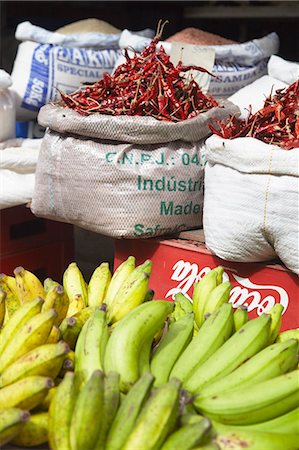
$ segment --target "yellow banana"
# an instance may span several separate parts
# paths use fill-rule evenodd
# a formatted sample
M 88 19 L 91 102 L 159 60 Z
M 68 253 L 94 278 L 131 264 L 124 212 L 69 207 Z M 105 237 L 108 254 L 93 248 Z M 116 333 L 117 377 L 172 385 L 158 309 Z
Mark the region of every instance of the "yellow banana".
M 104 301 L 111 279 L 111 273 L 109 267 L 109 263 L 103 262 L 100 266 L 95 269 L 90 279 L 88 286 L 88 306 L 95 307 L 100 306 Z
M 62 367 L 58 375 L 58 377 L 63 378 L 68 371 L 74 371 L 75 365 L 75 352 L 71 350 L 66 354 L 66 356 L 63 362 Z
M 282 319 L 282 315 L 284 308 L 280 303 L 276 303 L 271 309 L 265 313 L 270 315 L 272 320 L 271 321 L 269 337 L 269 345 L 273 343 L 274 343 L 278 336 L 281 326 Z
M 8 408 L 13 407 L 19 408 L 27 410 L 31 410 L 41 403 L 46 396 L 50 388 L 54 387 L 54 383 L 52 379 L 48 377 L 38 376 L 32 376 L 20 380 L 5 387 L 1 388 L 0 393 L 0 409 Z
M 22 305 L 8 321 L 5 325 L 1 331 L 0 336 L 0 349 L 1 359 L 4 351 L 7 346 L 14 338 L 20 329 L 33 317 L 40 313 L 44 300 L 40 298 L 36 298 L 36 299 L 26 304 Z
M 1 288 L 0 291 L 0 330 L 4 322 L 6 311 L 6 306 L 5 302 L 6 298 L 6 294 Z
M 37 412 L 48 412 L 49 410 L 50 404 L 58 388 L 58 386 L 53 386 L 55 387 L 50 388 L 46 396 L 42 401 L 33 411 L 34 413 Z
M 30 420 L 26 422 L 24 426 L 15 438 L 11 442 L 15 445 L 23 447 L 35 447 L 42 444 L 46 443 L 48 440 L 48 412 L 40 412 L 31 414 Z
M 14 277 L 9 276 L 2 273 L 1 275 L 0 273 L 0 289 L 2 289 L 6 294 L 6 308 L 5 323 L 9 319 L 20 306 L 20 301 L 18 297 L 16 283 L 16 281 Z
M 66 293 L 69 298 L 70 303 L 79 298 L 76 296 L 81 296 L 82 301 L 84 305 L 84 307 L 87 306 L 87 293 L 86 284 L 82 274 L 79 268 L 75 262 L 71 262 L 63 274 L 63 286 Z
M 18 408 L 6 408 L 1 410 L 0 411 L 0 449 L 4 445 L 12 440 L 15 436 L 19 434 L 21 430 L 30 417 L 30 413 L 28 411 L 24 411 Z
M 69 317 L 73 316 L 86 307 L 86 305 L 81 294 L 77 294 L 79 295 L 75 295 L 69 305 L 66 316 Z
M 129 256 L 126 261 L 119 265 L 119 267 L 115 271 L 112 276 L 104 301 L 109 307 L 117 293 L 117 292 L 129 275 L 135 268 L 135 259 L 133 256 Z
M 59 283 L 53 280 L 53 279 L 49 277 L 44 280 L 44 285 L 43 283 L 45 293 L 47 296 L 48 291 L 52 288 L 59 285 Z
M 48 344 L 52 344 L 57 343 L 62 339 L 62 335 L 60 330 L 58 326 L 54 324 L 51 330 L 47 340 L 46 343 Z
M 69 346 L 64 342 L 62 341 L 56 344 L 45 344 L 37 347 L 30 351 L 10 365 L 0 374 L 0 388 L 7 385 L 14 383 L 19 380 L 27 377 L 36 375 L 43 376 L 47 376 L 55 379 L 60 371 L 66 356 L 69 351 Z
M 53 285 L 46 294 L 45 298 L 45 302 L 42 308 L 42 312 L 48 310 L 52 308 L 57 312 L 57 317 L 55 320 L 55 325 L 59 326 L 64 318 L 65 318 L 69 307 L 69 299 L 64 290 L 62 286 L 58 285 Z
M 19 358 L 31 350 L 43 344 L 47 341 L 48 337 L 53 326 L 54 321 L 57 315 L 54 309 L 38 314 L 27 321 L 19 331 L 15 334 L 13 339 L 8 343 L 1 356 L 0 365 L 0 374 L 11 364 Z
M 38 297 L 44 298 L 45 294 L 44 289 L 42 284 L 36 275 L 20 266 L 14 270 L 14 273 L 16 281 L 16 285 L 18 294 L 21 304 L 26 303 Z

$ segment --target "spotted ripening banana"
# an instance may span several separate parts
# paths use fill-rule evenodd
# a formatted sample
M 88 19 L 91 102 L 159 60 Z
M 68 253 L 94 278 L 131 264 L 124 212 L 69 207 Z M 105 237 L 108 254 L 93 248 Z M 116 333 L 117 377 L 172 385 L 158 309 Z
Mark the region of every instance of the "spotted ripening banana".
M 106 295 L 104 301 L 107 305 L 108 309 L 114 299 L 119 289 L 123 284 L 132 271 L 135 269 L 135 259 L 133 256 L 129 256 L 124 262 L 120 264 L 113 274 L 107 290 Z
M 0 388 L 11 384 L 21 379 L 31 376 L 39 375 L 40 376 L 47 376 L 55 379 L 59 373 L 66 355 L 69 351 L 69 347 L 65 342 L 61 341 L 56 344 L 45 344 L 37 347 L 27 353 L 8 366 L 0 375 Z
M 204 399 L 196 398 L 194 402 L 196 408 L 202 413 L 206 414 L 211 419 L 224 424 L 239 425 L 245 425 L 263 422 L 274 418 L 286 413 L 299 406 L 298 370 L 293 371 L 268 380 L 256 383 L 248 388 L 248 386 L 238 388 L 234 390 L 203 398 Z
M 233 311 L 231 303 L 225 303 L 214 313 L 206 319 L 196 335 L 191 341 L 187 347 L 178 359 L 173 368 L 170 374 L 170 377 L 176 377 L 182 380 L 183 385 L 187 379 L 191 377 L 198 367 L 201 365 L 223 345 L 231 335 L 233 331 Z
M 104 400 L 102 409 L 101 424 L 100 430 L 94 450 L 101 450 L 106 447 L 106 442 L 108 433 L 111 426 L 116 415 L 120 402 L 119 378 L 119 374 L 116 372 L 109 372 L 105 375 L 104 382 Z
M 81 294 L 78 294 L 73 296 L 72 300 L 69 304 L 66 316 L 69 317 L 71 317 L 78 313 L 80 311 L 84 309 L 85 309 L 86 305 L 84 300 Z
M 80 383 L 84 383 L 88 380 L 95 370 L 103 370 L 104 360 L 104 356 L 109 336 L 108 327 L 106 317 L 106 310 L 101 308 L 102 309 L 97 308 L 92 315 L 83 326 L 82 330 L 78 338 L 75 349 L 75 371 L 78 376 Z
M 75 384 L 75 377 L 73 372 L 67 372 L 60 384 L 59 384 L 50 404 L 49 411 L 48 437 L 51 450 L 71 450 L 70 437 L 70 428 L 72 416 L 77 396 L 77 392 Z
M 194 447 L 201 444 L 209 432 L 211 428 L 211 422 L 207 418 L 203 418 L 197 423 L 189 424 L 181 427 L 177 430 L 172 433 L 166 440 L 162 446 L 160 450 L 169 450 L 180 449 L 189 450 L 194 449 Z
M 269 344 L 272 344 L 276 340 L 280 330 L 282 321 L 282 316 L 284 309 L 283 305 L 279 304 L 281 303 L 276 303 L 270 310 L 265 313 L 270 315 L 272 320 L 271 321 L 270 329 Z
M 208 396 L 215 395 L 242 387 L 246 387 L 250 388 L 253 384 L 273 378 L 295 369 L 297 365 L 298 342 L 293 339 L 285 342 L 273 344 L 265 348 L 250 358 L 230 373 L 213 382 L 209 383 L 200 390 L 198 395 L 198 399 Z
M 46 343 L 49 344 L 54 344 L 59 342 L 62 338 L 62 334 L 58 326 L 54 324 L 51 330 L 47 340 Z
M 4 322 L 6 311 L 6 304 L 5 302 L 6 298 L 6 294 L 1 288 L 0 291 L 0 331 Z
M 26 303 L 38 297 L 44 298 L 45 294 L 44 290 L 43 285 L 40 281 L 36 275 L 20 266 L 14 270 L 15 277 L 18 296 L 21 304 Z
M 206 384 L 216 380 L 230 373 L 241 364 L 267 346 L 268 342 L 271 319 L 269 315 L 264 314 L 259 317 L 249 321 L 235 333 L 214 353 L 203 364 L 199 366 L 185 382 L 184 387 L 192 393 L 199 393 Z
M 32 377 L 27 377 L 0 389 L 0 409 L 15 407 L 27 410 L 30 410 L 36 407 L 46 396 L 50 388 L 54 387 L 54 383 L 52 379 L 48 377 L 38 376 L 30 376 Z
M 5 323 L 14 313 L 14 312 L 18 310 L 21 304 L 17 293 L 16 281 L 15 278 L 2 273 L 0 275 L 0 289 L 4 291 L 6 294 L 5 308 L 6 310 Z
M 165 320 L 174 307 L 173 303 L 161 300 L 154 301 L 145 303 L 132 310 L 121 320 L 110 336 L 106 349 L 104 361 L 104 367 L 105 371 L 115 371 L 120 373 L 120 386 L 122 392 L 127 392 L 138 379 L 140 375 L 139 370 L 139 362 L 140 352 L 145 342 L 154 338 L 156 332 L 162 328 Z
M 134 449 L 143 450 L 156 450 L 160 449 L 167 436 L 173 431 L 179 414 L 179 403 L 181 382 L 174 378 L 172 380 L 156 389 L 144 405 L 132 431 L 121 450 L 130 450 Z
M 45 302 L 42 308 L 42 311 L 46 311 L 53 308 L 57 313 L 57 317 L 55 320 L 55 325 L 59 326 L 64 318 L 66 317 L 68 311 L 69 305 L 69 299 L 61 285 L 55 285 L 50 288 L 46 294 L 45 298 Z
M 239 429 L 239 427 L 226 426 L 222 424 L 214 424 L 217 434 L 215 440 L 221 450 L 243 450 L 247 448 L 251 450 L 298 450 L 298 435 L 292 434 L 287 434 L 269 433 L 260 431 Z
M 191 340 L 193 335 L 194 319 L 194 313 L 189 313 L 176 321 L 170 324 L 168 332 L 163 336 L 156 350 L 155 351 L 151 360 L 150 369 L 155 378 L 154 386 L 159 386 L 167 382 L 172 369 L 174 365 Z
M 1 355 L 0 366 L 0 374 L 11 364 L 19 358 L 36 347 L 44 344 L 47 340 L 53 326 L 54 321 L 57 315 L 54 309 L 41 313 L 39 313 L 27 321 L 19 331 L 15 334 L 13 339 L 9 342 Z
M 152 262 L 148 259 L 146 262 L 134 269 L 123 283 L 108 307 L 108 323 L 113 323 L 122 319 L 126 314 L 139 305 L 144 302 L 145 297 L 148 289 L 148 284 L 152 266 Z
M 0 337 L 0 354 L 2 355 L 5 349 L 8 345 L 14 338 L 17 334 L 20 329 L 33 317 L 40 313 L 44 300 L 38 297 L 32 301 L 25 304 L 21 306 L 7 322 L 1 330 Z
M 295 328 L 297 329 L 292 329 L 284 331 L 279 334 L 278 335 L 275 342 L 283 342 L 290 339 L 297 339 L 299 342 L 299 328 Z
M 104 301 L 112 276 L 110 271 L 108 262 L 103 262 L 95 269 L 90 279 L 88 286 L 88 305 L 94 308 L 100 306 Z
M 63 286 L 71 304 L 74 301 L 78 302 L 79 297 L 82 301 L 84 307 L 87 306 L 87 293 L 86 284 L 82 274 L 79 268 L 75 262 L 71 262 L 67 268 L 64 272 L 63 277 Z M 70 314 L 67 315 L 70 316 Z
M 258 423 L 251 425 L 243 425 L 242 428 L 248 430 L 257 431 L 261 431 L 275 433 L 280 433 L 295 434 L 299 435 L 299 406 L 286 413 L 268 421 Z
M 135 422 L 142 408 L 149 396 L 153 384 L 154 378 L 151 373 L 146 373 L 136 382 L 122 401 L 110 428 L 106 443 L 106 450 L 121 450 L 124 444 L 134 427 Z
M 74 406 L 74 410 L 72 415 L 70 429 L 70 441 L 72 450 L 94 449 L 102 424 L 101 416 L 104 402 L 104 373 L 98 370 L 96 370 L 82 387 L 79 392 Z
M 247 307 L 242 305 L 243 306 L 240 306 L 235 310 L 233 318 L 234 318 L 234 330 L 235 332 L 239 330 L 244 324 L 248 322 L 249 318 L 248 313 L 248 309 Z
M 194 283 L 194 288 L 192 298 L 194 314 L 195 314 L 195 321 L 199 329 L 204 321 L 204 311 L 206 303 L 209 297 L 211 292 L 216 288 L 219 283 L 219 273 L 214 269 L 209 272 L 198 282 Z
M 30 419 L 26 422 L 24 426 L 21 430 L 11 442 L 12 444 L 23 447 L 35 447 L 44 444 L 48 441 L 48 412 L 38 412 L 30 415 Z
M 17 408 L 6 408 L 0 410 L 0 447 L 4 446 L 6 443 L 10 442 L 13 438 L 19 434 L 21 430 L 28 421 L 30 417 L 30 413 L 21 409 Z
M 90 318 L 94 311 L 94 309 L 90 307 L 87 307 L 77 312 L 74 316 L 64 318 L 62 322 L 59 327 L 62 335 L 62 339 L 67 342 L 71 349 L 74 350 L 79 335 L 85 322 Z

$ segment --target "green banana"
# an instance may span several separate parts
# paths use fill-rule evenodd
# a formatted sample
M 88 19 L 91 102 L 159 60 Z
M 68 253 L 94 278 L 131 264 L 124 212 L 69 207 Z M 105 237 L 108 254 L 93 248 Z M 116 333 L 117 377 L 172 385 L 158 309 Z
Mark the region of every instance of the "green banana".
M 51 331 L 55 319 L 57 314 L 53 309 L 43 313 L 39 313 L 27 321 L 19 331 L 15 334 L 13 339 L 9 341 L 1 356 L 0 365 L 0 374 L 11 364 L 19 358 L 36 347 L 45 343 Z
M 210 294 L 205 303 L 203 313 L 203 314 L 205 318 L 207 314 L 211 314 L 217 310 L 223 303 L 227 303 L 229 300 L 230 293 L 232 286 L 230 282 L 227 281 L 220 284 L 213 289 L 210 293 Z
M 180 293 L 175 294 L 175 302 L 176 302 L 181 305 L 182 309 L 186 312 L 184 313 L 193 313 L 193 307 L 191 302 L 183 293 L 179 292 Z
M 167 383 L 157 389 L 147 401 L 142 409 L 140 414 L 136 421 L 135 425 L 123 447 L 122 450 L 130 450 L 134 449 L 143 450 L 159 450 L 167 437 L 174 429 L 178 416 L 179 402 L 181 382 L 174 378 Z
M 234 330 L 235 332 L 239 330 L 243 325 L 248 322 L 249 318 L 248 313 L 248 309 L 247 307 L 242 305 L 243 306 L 240 306 L 235 310 L 233 318 L 234 318 Z
M 0 331 L 4 322 L 6 311 L 6 304 L 5 302 L 6 298 L 6 294 L 1 288 L 0 291 Z
M 153 343 L 154 342 L 151 337 L 143 344 L 143 345 L 140 351 L 139 358 L 139 372 L 140 376 L 150 371 L 150 360 L 152 351 Z
M 271 317 L 265 314 L 248 322 L 235 333 L 214 353 L 203 364 L 199 366 L 185 382 L 185 388 L 193 393 L 199 393 L 206 384 L 216 380 L 230 373 L 241 364 L 264 348 L 268 342 Z
M 271 420 L 251 425 L 244 426 L 241 428 L 248 430 L 265 431 L 263 432 L 280 433 L 295 434 L 299 435 L 299 407 L 298 407 L 290 411 Z
M 211 428 L 211 422 L 206 418 L 202 418 L 199 422 L 183 426 L 171 434 L 164 443 L 161 448 L 161 450 L 171 450 L 178 449 L 191 450 L 197 445 L 203 442 L 204 438 L 206 437 L 209 432 Z
M 218 310 L 205 320 L 202 326 L 175 364 L 171 372 L 170 377 L 176 377 L 182 380 L 183 384 L 191 376 L 195 370 L 205 362 L 210 356 L 214 354 L 216 350 L 224 344 L 231 335 L 233 330 L 233 314 L 232 305 L 229 303 L 224 303 Z
M 104 382 L 104 404 L 102 410 L 101 424 L 100 431 L 95 448 L 95 450 L 102 450 L 105 446 L 107 438 L 108 433 L 111 426 L 116 415 L 120 402 L 119 378 L 119 374 L 116 372 L 108 372 L 105 377 Z
M 104 360 L 104 356 L 109 336 L 108 327 L 106 319 L 106 311 L 103 309 L 96 309 L 92 315 L 83 326 L 82 330 L 78 338 L 75 349 L 75 370 L 81 383 L 85 383 L 95 370 L 103 370 Z
M 14 272 L 18 297 L 21 304 L 23 304 L 35 299 L 37 297 L 44 298 L 45 294 L 44 289 L 42 284 L 36 275 L 20 266 L 14 270 Z
M 298 435 L 290 434 L 266 433 L 266 432 L 246 430 L 220 424 L 215 425 L 217 433 L 216 441 L 221 450 L 243 450 L 247 448 L 251 450 L 298 450 Z
M 36 376 L 32 376 L 20 380 L 16 382 L 4 387 L 0 389 L 0 409 L 14 407 L 23 409 L 30 410 L 37 406 L 46 396 L 50 388 L 54 387 L 54 383 L 52 379 L 48 377 Z
M 193 450 L 221 450 L 219 446 L 216 442 L 212 441 L 210 441 L 210 442 L 206 444 L 199 447 L 194 447 Z
M 122 319 L 126 314 L 139 305 L 144 302 L 144 301 L 148 288 L 149 279 L 150 275 L 145 267 L 144 271 L 140 271 L 138 265 L 127 278 L 119 289 L 114 298 L 111 302 L 108 307 L 108 323 L 113 323 L 118 321 Z M 151 262 L 146 263 L 151 267 Z
M 46 294 L 45 298 L 45 302 L 43 305 L 42 310 L 43 312 L 53 308 L 57 313 L 57 317 L 54 323 L 55 325 L 59 326 L 64 318 L 65 318 L 68 311 L 69 305 L 69 299 L 61 285 L 53 285 Z
M 16 282 L 15 278 L 7 275 L 1 272 L 0 277 L 0 289 L 4 291 L 6 294 L 6 313 L 5 322 L 18 310 L 21 305 L 17 292 Z
M 73 301 L 77 301 L 79 295 L 82 300 L 84 307 L 87 306 L 88 301 L 87 298 L 87 293 L 86 284 L 82 274 L 79 268 L 75 262 L 71 262 L 68 266 L 63 275 L 63 286 L 66 293 L 69 299 L 70 305 Z
M 204 275 L 200 281 L 194 284 L 192 299 L 193 304 L 193 308 L 195 316 L 195 321 L 199 329 L 204 321 L 204 311 L 206 303 L 210 295 L 213 290 L 219 283 L 219 273 L 214 269 Z
M 46 443 L 48 440 L 48 412 L 40 412 L 32 414 L 28 422 L 26 422 L 24 426 L 15 438 L 11 442 L 12 444 L 23 447 L 35 447 L 42 444 Z
M 270 310 L 265 313 L 270 315 L 272 320 L 271 321 L 270 329 L 269 344 L 272 344 L 277 339 L 281 326 L 282 320 L 282 316 L 284 309 L 283 305 L 279 304 L 281 303 L 276 303 Z
M 240 425 L 254 424 L 272 419 L 286 413 L 299 406 L 298 373 L 298 369 L 290 372 L 271 379 L 254 384 L 248 390 L 248 386 L 238 388 L 234 390 L 203 398 L 204 399 L 196 398 L 194 402 L 196 409 L 206 414 L 212 419 L 225 424 Z
M 145 302 L 147 302 L 153 300 L 154 294 L 154 290 L 152 289 L 148 289 L 145 296 L 144 301 Z
M 104 374 L 99 370 L 95 370 L 86 383 L 81 389 L 78 394 L 71 419 L 70 432 L 70 441 L 72 450 L 80 450 L 93 449 L 95 445 L 102 426 L 102 422 L 101 419 L 95 420 L 100 412 L 101 414 L 102 412 L 104 401 Z
M 278 376 L 295 369 L 297 365 L 297 360 L 298 342 L 293 339 L 285 342 L 273 344 L 265 348 L 239 366 L 232 372 L 213 382 L 209 383 L 201 389 L 198 396 L 198 400 L 204 397 L 233 390 L 240 387 L 249 387 L 258 382 L 264 381 Z
M 0 410 L 0 447 L 11 441 L 13 438 L 19 434 L 21 430 L 28 421 L 30 417 L 30 412 L 22 410 L 18 408 L 6 408 Z
M 299 342 L 299 328 L 295 328 L 297 329 L 292 329 L 284 331 L 279 334 L 278 335 L 275 342 L 283 342 L 290 339 L 297 339 Z
M 6 368 L 0 375 L 0 388 L 6 386 L 26 377 L 38 375 L 41 376 L 47 376 L 55 379 L 60 371 L 65 357 L 69 350 L 68 345 L 62 341 L 56 344 L 45 344 L 35 348 L 18 359 Z
M 120 264 L 113 274 L 107 290 L 106 295 L 104 301 L 109 308 L 117 293 L 120 288 L 127 279 L 130 274 L 135 268 L 135 259 L 133 256 L 129 256 L 124 262 Z
M 145 303 L 137 307 L 126 315 L 119 323 L 110 336 L 106 349 L 104 361 L 104 368 L 106 372 L 111 371 L 115 371 L 120 373 L 120 386 L 122 392 L 127 392 L 138 379 L 140 375 L 139 370 L 139 360 L 140 352 L 145 342 L 153 338 L 157 331 L 161 329 L 167 316 L 173 309 L 173 303 L 161 300 L 154 301 Z
M 72 416 L 77 394 L 75 386 L 74 373 L 68 371 L 57 388 L 49 408 L 49 415 L 48 436 L 51 450 L 71 450 L 70 439 L 70 427 Z
M 67 342 L 71 349 L 74 350 L 79 335 L 85 322 L 90 318 L 94 311 L 94 309 L 90 307 L 87 307 L 77 312 L 74 316 L 70 317 L 66 317 L 62 322 L 59 327 L 61 332 L 62 338 L 65 342 Z
M 88 305 L 94 308 L 100 306 L 104 301 L 111 279 L 111 273 L 109 267 L 109 263 L 103 261 L 100 266 L 95 269 L 90 279 L 88 286 Z
M 140 412 L 150 393 L 154 378 L 151 373 L 146 373 L 136 382 L 122 401 L 110 428 L 106 443 L 106 450 L 121 450 L 125 442 L 133 429 L 136 420 Z
M 172 369 L 174 365 L 191 340 L 193 335 L 194 313 L 189 313 L 178 320 L 170 324 L 168 332 L 163 336 L 151 360 L 150 369 L 155 378 L 154 386 L 159 386 L 167 382 Z
M 2 355 L 4 351 L 7 346 L 14 338 L 18 332 L 31 318 L 40 313 L 44 300 L 40 298 L 36 298 L 36 299 L 28 303 L 21 306 L 8 321 L 1 330 L 0 337 L 0 354 Z

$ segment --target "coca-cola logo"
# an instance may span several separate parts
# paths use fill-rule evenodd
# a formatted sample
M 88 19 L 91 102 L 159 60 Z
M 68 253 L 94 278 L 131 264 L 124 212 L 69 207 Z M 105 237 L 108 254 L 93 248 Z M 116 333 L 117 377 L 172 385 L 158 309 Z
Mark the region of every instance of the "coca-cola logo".
M 228 273 L 224 272 L 223 277 L 223 281 L 230 281 L 234 284 L 230 294 L 230 301 L 235 309 L 242 305 L 247 306 L 249 312 L 256 310 L 257 315 L 260 315 L 273 307 L 275 303 L 280 303 L 284 308 L 283 314 L 288 307 L 289 299 L 287 292 L 281 287 L 273 285 L 265 285 L 253 283 L 249 278 L 244 278 L 237 275 L 232 272 Z M 207 273 L 212 269 L 209 267 L 205 267 L 200 270 L 197 264 L 182 260 L 179 260 L 172 266 L 173 272 L 171 280 L 178 282 L 177 286 L 171 289 L 166 293 L 165 297 L 174 299 L 175 294 L 182 292 L 185 296 L 191 300 L 191 297 L 189 292 L 194 283 L 199 281 Z M 235 282 L 239 283 L 235 286 Z

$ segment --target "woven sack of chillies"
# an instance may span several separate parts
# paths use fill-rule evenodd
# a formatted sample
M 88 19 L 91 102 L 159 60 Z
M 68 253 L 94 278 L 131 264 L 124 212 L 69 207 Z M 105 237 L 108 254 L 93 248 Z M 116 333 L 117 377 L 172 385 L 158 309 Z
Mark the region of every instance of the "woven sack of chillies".
M 298 247 L 299 237 L 298 218 L 299 192 L 299 80 L 286 88 L 280 89 L 266 98 L 264 106 L 254 114 L 249 114 L 247 118 L 240 120 L 233 118 L 215 124 L 211 127 L 215 134 L 206 140 L 207 163 L 205 171 L 205 197 L 203 223 L 207 246 L 219 257 L 229 261 L 246 262 L 264 261 L 279 258 L 293 272 L 299 275 L 299 252 Z
M 173 65 L 162 47 L 156 48 L 161 35 L 157 35 L 151 43 L 141 54 L 132 58 L 127 55 L 127 62 L 116 69 L 113 75 L 106 74 L 100 81 L 68 95 L 61 92 L 61 101 L 55 104 L 44 106 L 39 113 L 39 123 L 48 128 L 43 140 L 36 173 L 36 183 L 31 209 L 36 215 L 66 222 L 112 237 L 141 238 L 175 233 L 182 230 L 202 226 L 204 157 L 201 152 L 205 139 L 211 132 L 208 126 L 214 118 L 223 119 L 232 114 L 239 114 L 239 108 L 228 101 L 219 101 L 203 93 L 190 72 L 204 69 L 194 66 Z

